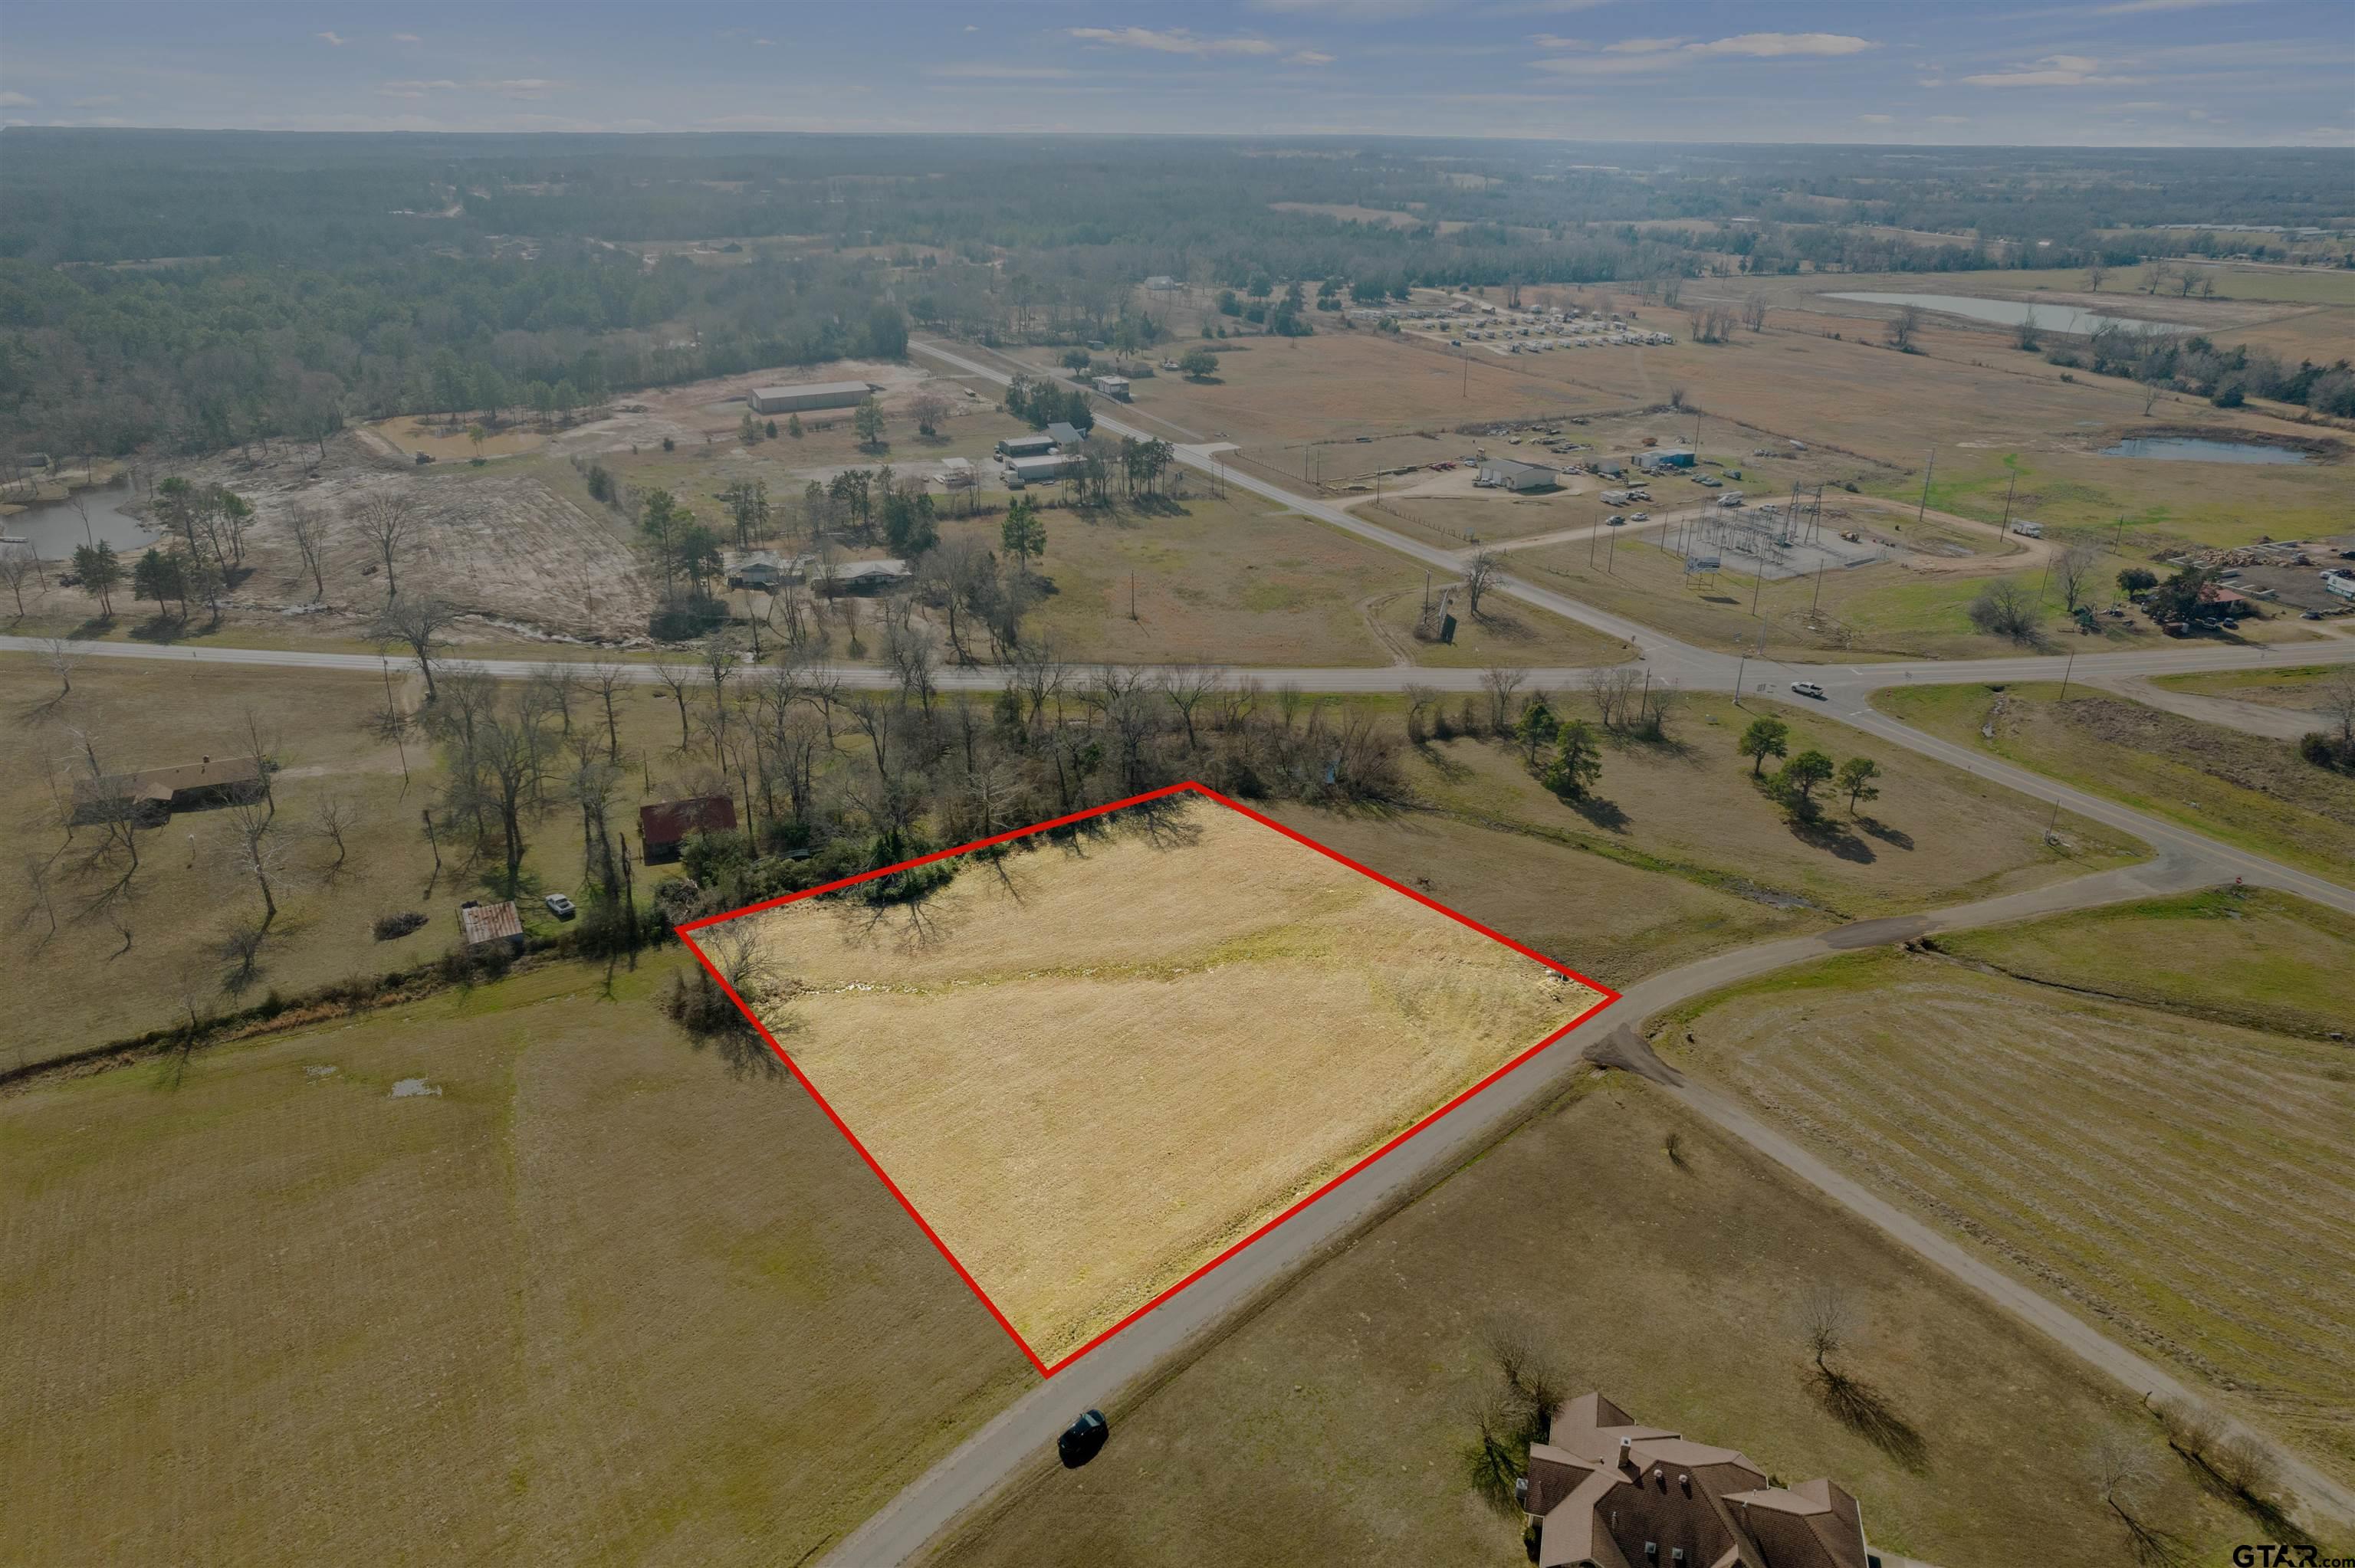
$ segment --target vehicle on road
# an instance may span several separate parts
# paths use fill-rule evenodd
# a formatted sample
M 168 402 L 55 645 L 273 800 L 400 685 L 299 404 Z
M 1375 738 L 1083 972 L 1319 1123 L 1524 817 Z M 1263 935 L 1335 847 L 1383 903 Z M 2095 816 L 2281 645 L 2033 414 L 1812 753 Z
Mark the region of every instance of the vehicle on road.
M 1639 523 L 1650 521 L 1650 514 L 1647 511 L 1633 513 L 1631 521 Z
M 1100 1410 L 1089 1409 L 1059 1436 L 1057 1442 L 1060 1459 L 1065 1467 L 1075 1469 L 1090 1462 L 1101 1450 L 1108 1438 L 1108 1424 Z
M 1817 700 L 1826 700 L 1825 689 L 1819 683 L 1810 681 L 1798 681 L 1792 683 L 1791 689 L 1794 694 Z
M 565 895 L 553 893 L 544 896 L 543 902 L 549 912 L 559 920 L 571 920 L 577 914 L 577 907 L 572 900 Z

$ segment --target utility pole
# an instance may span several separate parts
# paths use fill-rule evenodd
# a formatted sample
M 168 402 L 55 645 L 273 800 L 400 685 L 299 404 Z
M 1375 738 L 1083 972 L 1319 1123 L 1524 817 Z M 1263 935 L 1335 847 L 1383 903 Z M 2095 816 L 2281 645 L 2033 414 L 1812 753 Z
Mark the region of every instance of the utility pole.
M 1820 591 L 1825 567 L 1828 563 L 1819 560 L 1818 573 L 1814 596 L 1811 599 L 1810 615 L 1811 622 L 1815 616 L 1820 597 Z
M 2001 531 L 2008 535 L 2010 531 L 2013 500 L 2017 479 L 2017 468 L 2012 471 L 2008 485 Z
M 1759 559 L 1756 574 L 1753 579 L 1753 600 L 1752 610 L 1753 617 L 1757 615 L 1760 595 L 1763 589 L 1765 564 L 1762 550 L 1762 554 Z
M 1923 522 L 1926 513 L 1926 502 L 1934 472 L 1934 448 L 1929 450 L 1924 482 L 1920 503 L 1917 509 L 1917 527 Z
M 2073 650 L 2069 656 L 2067 664 L 2064 668 L 2064 681 L 2060 694 L 2056 700 L 2056 705 L 2065 699 L 2073 670 Z
M 1742 700 L 1743 690 L 1743 674 L 1746 671 L 1747 651 L 1742 649 L 1738 665 L 1736 687 L 1734 696 L 1734 705 L 1738 707 L 1742 705 Z

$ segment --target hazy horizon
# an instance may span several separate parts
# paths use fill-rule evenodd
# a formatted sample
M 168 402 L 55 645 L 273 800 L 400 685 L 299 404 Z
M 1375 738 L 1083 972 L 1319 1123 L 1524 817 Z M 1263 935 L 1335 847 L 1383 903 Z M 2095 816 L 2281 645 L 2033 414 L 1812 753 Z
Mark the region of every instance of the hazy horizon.
M 1895 7 L 1853 0 L 1642 5 L 1603 0 L 1225 0 L 1214 5 L 1103 6 L 1040 0 L 992 7 L 923 0 L 845 10 L 722 5 L 698 13 L 691 27 L 615 4 L 485 10 L 432 0 L 384 16 L 346 6 L 20 1 L 0 21 L 0 125 L 195 131 L 685 133 L 730 132 L 1408 137 L 1613 143 L 2017 147 L 2355 147 L 2355 28 L 2343 7 L 2313 0 L 2141 0 L 2039 8 L 1985 3 Z

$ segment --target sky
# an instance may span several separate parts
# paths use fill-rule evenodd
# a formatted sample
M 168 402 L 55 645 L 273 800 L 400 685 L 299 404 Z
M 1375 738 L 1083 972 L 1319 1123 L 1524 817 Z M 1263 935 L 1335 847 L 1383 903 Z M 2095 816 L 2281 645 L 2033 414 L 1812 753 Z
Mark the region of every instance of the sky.
M 1597 141 L 2056 145 L 2355 145 L 2355 5 L 2346 0 L 2108 0 L 2056 5 L 1945 0 L 1214 0 L 1179 5 L 1043 0 L 716 0 L 699 5 L 408 0 L 398 5 L 291 5 L 264 0 L 8 0 L 0 9 L 0 123 L 304 130 L 1026 132 L 1491 136 Z

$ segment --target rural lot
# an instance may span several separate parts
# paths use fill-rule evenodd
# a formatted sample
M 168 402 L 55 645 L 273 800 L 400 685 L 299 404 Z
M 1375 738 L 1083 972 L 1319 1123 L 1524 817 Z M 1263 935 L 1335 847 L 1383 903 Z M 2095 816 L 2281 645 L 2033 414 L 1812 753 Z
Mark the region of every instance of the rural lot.
M 15 956 L 0 1040 L 0 1563 L 970 1565 L 1936 1568 L 2355 1561 L 2355 193 L 2342 17 L 2316 0 L 2094 6 L 2030 25 L 1997 7 L 1457 7 L 1284 0 L 1226 14 L 903 5 L 683 21 L 439 4 L 290 28 L 218 0 L 108 10 L 18 0 L 0 61 L 0 928 Z
M 1102 836 L 1016 840 L 998 859 L 963 864 L 947 890 L 906 911 L 850 897 L 799 902 L 698 932 L 698 942 L 753 941 L 767 966 L 748 1001 L 777 1042 L 1038 1357 L 1051 1366 L 1462 1091 L 1604 1002 L 1603 994 L 1220 803 L 1184 795 L 1110 816 Z

